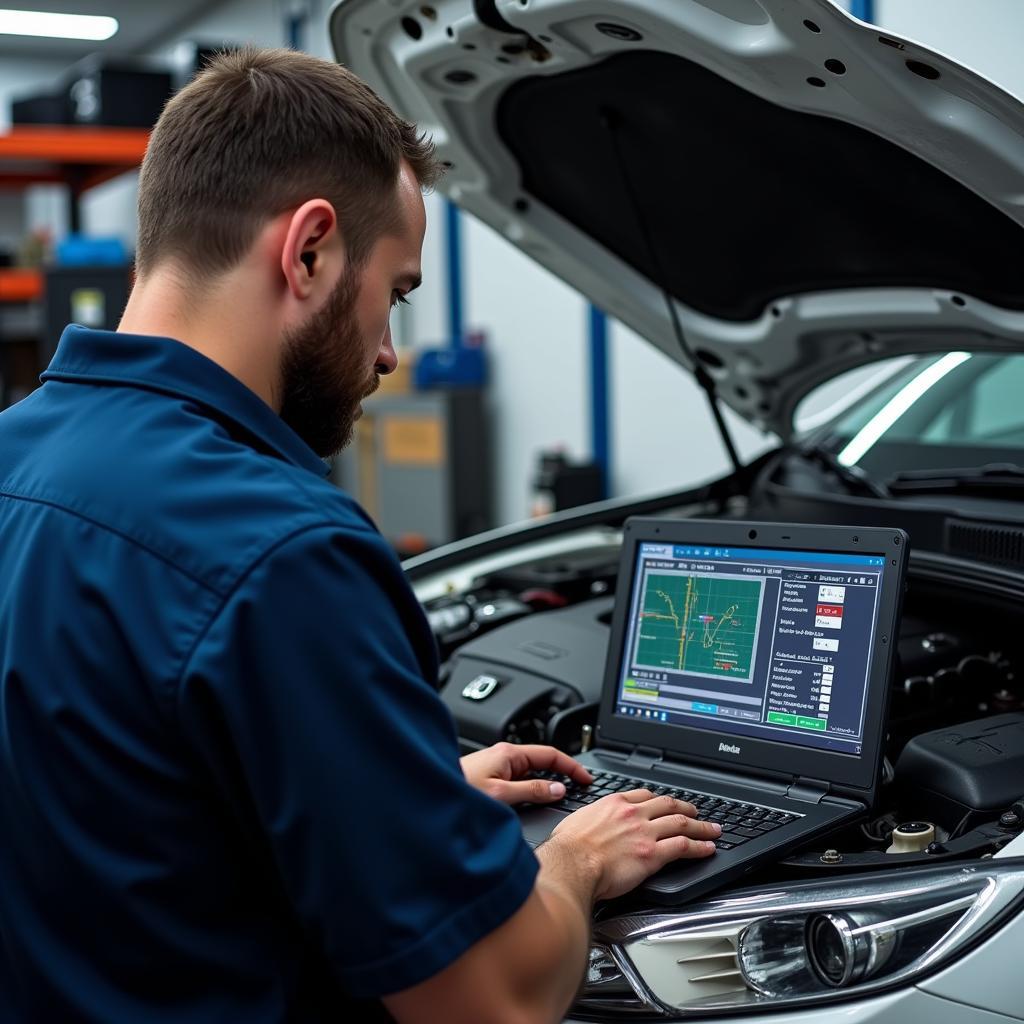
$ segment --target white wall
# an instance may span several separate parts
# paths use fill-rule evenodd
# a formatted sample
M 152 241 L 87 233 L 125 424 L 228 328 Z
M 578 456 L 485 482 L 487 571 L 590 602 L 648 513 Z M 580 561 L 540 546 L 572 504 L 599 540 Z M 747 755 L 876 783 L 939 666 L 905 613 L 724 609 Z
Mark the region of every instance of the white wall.
M 492 391 L 498 514 L 503 522 L 527 518 L 531 483 L 540 450 L 560 448 L 576 459 L 589 456 L 588 410 L 587 307 L 579 295 L 488 227 L 469 217 L 464 218 L 463 240 L 465 265 L 466 323 L 472 328 L 484 328 L 491 357 Z
M 691 375 L 628 328 L 616 323 L 611 333 L 611 421 L 614 427 L 613 480 L 616 493 L 624 495 L 669 489 L 722 475 L 730 464 L 707 401 L 707 397 Z M 774 442 L 725 408 L 724 414 L 742 462 L 750 461 Z
M 186 25 L 180 26 L 174 36 L 164 41 L 156 53 L 173 54 L 177 43 L 183 40 L 198 42 L 204 45 L 223 43 L 250 44 L 262 46 L 287 46 L 286 14 L 291 10 L 307 12 L 308 16 L 303 31 L 303 48 L 314 55 L 326 58 L 331 56 L 326 27 L 330 4 L 325 0 L 296 0 L 290 3 L 283 0 L 229 0 L 215 6 L 213 10 Z
M 1024 100 L 1024 2 L 1020 0 L 875 0 L 875 20 L 880 25 L 953 57 Z

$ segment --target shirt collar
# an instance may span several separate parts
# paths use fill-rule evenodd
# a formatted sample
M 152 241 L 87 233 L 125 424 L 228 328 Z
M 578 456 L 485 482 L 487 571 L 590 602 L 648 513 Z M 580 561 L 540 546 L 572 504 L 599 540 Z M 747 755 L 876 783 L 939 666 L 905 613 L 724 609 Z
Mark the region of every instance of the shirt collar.
M 88 383 L 112 383 L 170 394 L 197 402 L 240 425 L 279 457 L 321 476 L 328 475 L 329 466 L 257 395 L 216 363 L 183 343 L 167 337 L 129 334 L 89 329 L 71 324 L 64 331 L 51 363 L 40 379 Z

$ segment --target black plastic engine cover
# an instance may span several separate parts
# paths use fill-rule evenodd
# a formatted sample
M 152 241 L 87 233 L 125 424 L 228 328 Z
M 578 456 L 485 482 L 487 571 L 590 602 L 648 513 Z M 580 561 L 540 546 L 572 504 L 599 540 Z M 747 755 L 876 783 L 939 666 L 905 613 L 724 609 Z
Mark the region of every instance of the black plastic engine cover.
M 552 590 L 573 603 L 585 601 L 592 595 L 611 591 L 614 587 L 618 569 L 619 547 L 610 548 L 607 544 L 535 559 L 489 572 L 474 581 L 474 586 L 507 591 L 518 594 L 532 590 Z
M 446 682 L 440 694 L 454 716 L 460 737 L 482 747 L 502 740 L 543 742 L 550 720 L 568 708 L 598 701 L 602 684 L 612 598 L 601 598 L 563 609 L 534 614 L 494 630 L 461 646 L 450 659 Z M 496 681 L 493 686 L 480 677 L 491 677 Z M 468 686 L 474 696 L 465 695 Z
M 949 830 L 960 830 L 996 816 L 1024 794 L 1024 713 L 1011 713 L 991 717 L 919 735 L 908 742 L 897 762 L 895 775 L 906 809 L 915 817 L 933 821 Z

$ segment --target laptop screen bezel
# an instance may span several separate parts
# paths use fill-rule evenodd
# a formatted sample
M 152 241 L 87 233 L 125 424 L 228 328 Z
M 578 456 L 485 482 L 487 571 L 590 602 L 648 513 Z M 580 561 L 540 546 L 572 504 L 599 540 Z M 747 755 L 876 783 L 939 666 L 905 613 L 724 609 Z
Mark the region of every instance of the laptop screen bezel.
M 806 778 L 827 781 L 837 793 L 873 798 L 878 778 L 889 693 L 898 641 L 897 631 L 909 544 L 906 533 L 898 529 L 676 519 L 632 518 L 624 523 L 623 543 L 598 722 L 598 744 L 665 751 L 666 760 L 678 759 L 720 769 L 741 770 L 784 779 Z M 862 747 L 860 756 L 711 729 L 625 718 L 615 713 L 639 550 L 641 543 L 758 548 L 885 556 L 886 561 L 882 579 L 875 640 L 869 664 Z M 718 750 L 720 742 L 740 749 L 739 755 Z

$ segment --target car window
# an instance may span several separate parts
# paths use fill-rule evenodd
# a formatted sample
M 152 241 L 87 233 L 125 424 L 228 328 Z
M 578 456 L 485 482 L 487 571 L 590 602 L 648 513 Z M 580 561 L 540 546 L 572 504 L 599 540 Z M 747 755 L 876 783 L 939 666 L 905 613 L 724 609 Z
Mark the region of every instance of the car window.
M 895 381 L 899 371 L 919 358 L 910 356 L 899 356 L 849 370 L 816 387 L 798 403 L 794 416 L 794 427 L 798 436 L 803 436 L 825 424 L 832 422 L 845 412 L 855 412 L 863 407 L 866 399 L 878 397 L 885 382 Z
M 887 476 L 903 470 L 966 467 L 996 462 L 1024 464 L 1024 355 L 951 352 L 877 363 L 870 392 L 857 395 L 856 400 L 812 435 L 847 465 L 858 465 L 872 475 Z
M 1010 356 L 993 359 L 989 367 L 979 377 L 973 387 L 957 398 L 943 418 L 945 435 L 936 434 L 928 440 L 955 442 L 964 439 L 1011 446 L 1018 446 L 1024 443 L 1024 357 Z

